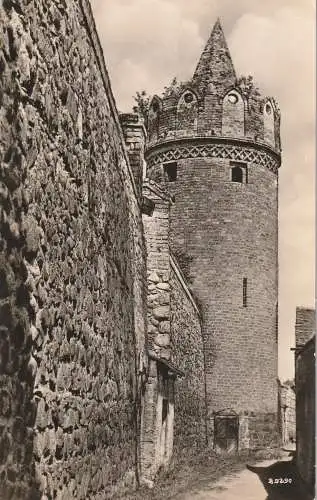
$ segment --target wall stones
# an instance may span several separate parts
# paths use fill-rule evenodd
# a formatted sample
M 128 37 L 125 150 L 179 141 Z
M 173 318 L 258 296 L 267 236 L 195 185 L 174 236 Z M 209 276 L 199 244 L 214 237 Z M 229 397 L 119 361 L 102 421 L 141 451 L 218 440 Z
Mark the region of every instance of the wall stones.
M 143 122 L 137 114 L 120 114 L 120 120 L 122 127 L 130 165 L 133 173 L 139 198 L 140 198 L 142 189 L 144 162 L 144 152 L 146 132 Z
M 24 110 L 19 100 L 21 95 L 20 84 L 24 84 L 29 77 L 27 64 L 28 58 L 25 49 L 29 41 L 21 18 L 14 10 L 11 16 L 2 8 L 0 20 L 4 35 L 1 53 L 2 76 L 0 84 L 1 105 L 0 120 L 0 157 L 1 161 L 0 178 L 0 348 L 0 363 L 1 451 L 0 456 L 1 498 L 27 498 L 30 493 L 37 499 L 33 477 L 33 427 L 35 416 L 35 410 L 33 396 L 33 384 L 36 371 L 36 364 L 32 355 L 32 340 L 30 328 L 35 318 L 35 313 L 30 292 L 27 285 L 28 272 L 24 255 L 30 256 L 37 245 L 37 238 L 31 236 L 31 231 L 23 226 L 23 214 L 28 210 L 28 197 L 23 184 L 26 174 L 26 122 Z
M 155 307 L 153 310 L 153 315 L 155 319 L 160 320 L 164 320 L 169 318 L 169 307 L 167 306 L 158 306 L 160 307 Z
M 15 2 L 7 0 L 1 13 L 1 25 L 4 35 L 0 59 L 3 68 L 1 82 L 2 109 L 0 117 L 1 139 L 1 254 L 0 265 L 1 376 L 3 424 L 1 455 L 1 497 L 27 498 L 35 481 L 37 494 L 49 498 L 110 498 L 117 490 L 117 485 L 131 485 L 130 472 L 134 473 L 137 441 L 135 420 L 138 385 L 136 359 L 144 352 L 146 283 L 144 245 L 141 217 L 132 176 L 127 163 L 119 122 L 91 15 L 87 2 Z
M 148 296 L 148 334 L 149 348 L 153 350 L 156 355 L 170 358 L 171 354 L 170 349 L 170 266 L 169 257 L 170 253 L 169 244 L 169 220 L 170 200 L 169 196 L 152 181 L 146 180 L 143 186 L 143 195 L 150 199 L 155 203 L 155 207 L 152 216 L 143 215 L 143 220 L 146 238 L 147 254 Z
M 149 287 L 148 288 L 148 323 L 149 327 L 148 330 L 150 346 L 152 346 L 156 354 L 161 356 L 164 352 L 165 357 L 169 358 L 170 354 L 169 350 L 170 346 L 170 293 L 165 288 L 161 288 L 162 285 L 166 285 L 169 289 L 168 273 L 159 273 L 157 275 L 159 279 L 159 282 L 154 284 L 149 277 L 148 280 Z M 164 279 L 168 281 L 163 282 Z

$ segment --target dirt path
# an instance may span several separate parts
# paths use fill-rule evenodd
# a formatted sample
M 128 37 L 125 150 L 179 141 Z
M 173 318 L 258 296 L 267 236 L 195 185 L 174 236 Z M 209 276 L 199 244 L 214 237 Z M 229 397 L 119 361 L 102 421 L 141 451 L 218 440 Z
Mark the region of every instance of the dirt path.
M 215 483 L 209 485 L 207 484 L 201 489 L 192 491 L 187 494 L 175 495 L 172 500 L 266 500 L 268 496 L 257 475 L 245 469 L 238 473 L 230 474 L 224 477 Z M 271 465 L 274 461 L 266 461 L 257 465 L 266 466 Z
M 170 471 L 166 477 L 162 476 L 153 489 L 143 488 L 126 497 L 125 500 L 263 500 L 313 500 L 313 495 L 308 493 L 304 484 L 298 474 L 295 462 L 289 455 L 280 454 L 279 458 L 272 458 L 260 461 L 256 460 L 255 456 L 223 457 L 216 456 L 211 453 L 206 453 L 197 460 L 186 461 L 176 469 Z
M 268 460 L 261 463 L 257 463 L 256 467 L 252 467 L 253 472 L 245 468 L 239 472 L 228 474 L 223 477 L 216 482 L 201 484 L 188 493 L 168 497 L 174 500 L 312 500 L 313 496 L 308 493 L 301 479 L 298 475 L 295 464 L 289 459 L 281 461 Z

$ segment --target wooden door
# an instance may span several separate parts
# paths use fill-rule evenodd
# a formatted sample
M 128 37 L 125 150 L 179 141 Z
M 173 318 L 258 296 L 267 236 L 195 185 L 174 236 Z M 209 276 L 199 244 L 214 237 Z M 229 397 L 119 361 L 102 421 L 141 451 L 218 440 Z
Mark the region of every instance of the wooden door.
M 238 445 L 239 425 L 238 416 L 217 415 L 214 419 L 214 437 L 215 449 L 219 452 L 234 453 L 238 451 Z

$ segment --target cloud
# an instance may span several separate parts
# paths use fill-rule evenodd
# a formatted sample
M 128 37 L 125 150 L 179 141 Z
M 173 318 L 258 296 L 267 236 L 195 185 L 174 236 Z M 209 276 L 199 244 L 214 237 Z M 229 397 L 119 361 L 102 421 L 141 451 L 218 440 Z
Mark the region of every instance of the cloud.
M 102 7 L 101 0 L 95 0 L 92 4 L 96 18 L 96 22 L 109 67 L 109 72 L 113 79 L 113 87 L 119 98 L 120 106 L 128 109 L 133 103 L 132 97 L 136 91 L 145 88 L 151 94 L 161 92 L 165 85 L 169 83 L 176 74 L 182 73 L 184 67 L 188 73 L 188 59 L 194 64 L 196 55 L 203 41 L 200 37 L 197 23 L 182 16 L 182 12 L 172 3 L 166 0 L 144 0 L 126 1 L 108 0 L 107 9 Z M 130 81 L 127 87 L 126 81 Z
M 280 172 L 279 190 L 280 194 L 280 246 L 280 372 L 283 378 L 291 377 L 293 369 L 293 357 L 288 348 L 294 344 L 294 320 L 295 309 L 297 304 L 314 306 L 314 257 L 315 221 L 314 210 L 315 110 L 315 3 L 309 0 L 235 0 L 145 0 L 91 0 L 112 83 L 112 87 L 120 110 L 127 111 L 133 106 L 133 96 L 137 90 L 146 89 L 149 94 L 158 93 L 176 76 L 183 81 L 191 77 L 216 18 L 221 17 L 232 57 L 238 74 L 252 74 L 263 92 L 278 99 L 282 114 L 282 134 L 283 162 Z

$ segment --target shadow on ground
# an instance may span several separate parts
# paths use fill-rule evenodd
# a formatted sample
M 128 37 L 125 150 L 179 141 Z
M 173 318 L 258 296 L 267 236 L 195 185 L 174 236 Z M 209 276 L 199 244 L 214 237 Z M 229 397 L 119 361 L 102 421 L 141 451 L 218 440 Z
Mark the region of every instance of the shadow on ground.
M 276 462 L 269 466 L 265 467 L 260 467 L 247 465 L 247 469 L 256 474 L 263 485 L 268 495 L 266 500 L 313 500 L 313 496 L 307 489 L 297 471 L 295 460 L 294 459 L 289 461 L 282 461 Z

